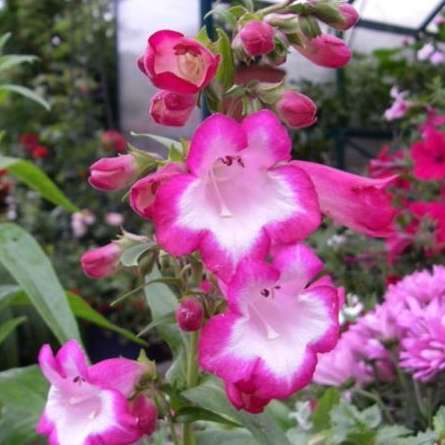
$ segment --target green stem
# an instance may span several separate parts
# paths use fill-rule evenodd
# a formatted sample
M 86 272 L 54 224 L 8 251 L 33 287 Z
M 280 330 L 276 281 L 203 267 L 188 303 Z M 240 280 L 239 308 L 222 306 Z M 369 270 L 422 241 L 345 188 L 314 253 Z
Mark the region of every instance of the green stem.
M 187 357 L 187 367 L 186 382 L 188 388 L 194 387 L 198 383 L 199 373 L 198 363 L 197 358 L 197 354 L 199 335 L 199 331 L 190 333 L 190 339 Z M 196 439 L 193 430 L 193 423 L 185 423 L 183 426 L 183 445 L 196 445 Z
M 263 17 L 268 14 L 280 11 L 287 8 L 287 7 L 291 4 L 296 0 L 286 0 L 281 3 L 277 4 L 261 9 L 256 12 L 262 17 Z
M 356 393 L 375 402 L 379 407 L 385 416 L 388 422 L 392 423 L 396 423 L 390 411 L 385 404 L 378 394 L 373 393 L 359 388 L 355 390 Z

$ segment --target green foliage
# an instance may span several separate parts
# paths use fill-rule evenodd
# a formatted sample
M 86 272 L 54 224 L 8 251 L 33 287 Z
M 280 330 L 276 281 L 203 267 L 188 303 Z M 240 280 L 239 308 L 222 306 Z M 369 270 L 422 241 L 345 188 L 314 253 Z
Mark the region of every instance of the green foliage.
M 6 169 L 29 187 L 38 192 L 40 195 L 54 204 L 60 206 L 68 211 L 73 212 L 78 210 L 76 207 L 51 180 L 38 166 L 28 161 L 0 155 L 0 168 Z
M 36 309 L 58 340 L 62 343 L 70 339 L 81 341 L 77 324 L 71 311 L 64 291 L 47 257 L 33 237 L 20 227 L 14 224 L 0 224 L 0 261 L 26 293 Z
M 13 369 L 0 373 L 0 443 L 7 445 L 27 445 L 32 443 L 34 445 L 45 443 L 45 440 L 36 438 L 35 429 L 36 424 L 45 404 L 48 387 L 47 383 L 36 366 Z

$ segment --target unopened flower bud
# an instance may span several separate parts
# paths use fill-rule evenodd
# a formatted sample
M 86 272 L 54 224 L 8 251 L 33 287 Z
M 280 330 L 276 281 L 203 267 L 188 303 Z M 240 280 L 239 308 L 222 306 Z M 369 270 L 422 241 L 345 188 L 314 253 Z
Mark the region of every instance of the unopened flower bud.
M 201 303 L 198 299 L 191 297 L 186 298 L 182 299 L 176 311 L 176 320 L 180 328 L 184 331 L 190 332 L 195 331 L 201 328 L 203 320 L 204 312 L 203 307 Z
M 189 118 L 197 103 L 197 95 L 188 95 L 178 94 L 167 91 L 160 91 L 152 98 L 149 112 L 154 121 L 160 124 L 168 126 L 179 127 L 185 125 Z
M 122 251 L 118 244 L 113 242 L 101 247 L 90 250 L 84 253 L 81 258 L 81 264 L 84 274 L 91 278 L 98 279 L 113 275 L 119 269 L 119 262 Z
M 239 31 L 239 37 L 246 53 L 252 56 L 258 56 L 267 54 L 273 50 L 275 46 L 274 36 L 275 32 L 274 28 L 266 22 L 258 20 L 253 20 L 246 23 Z
M 137 173 L 137 164 L 135 159 L 131 154 L 114 157 L 104 158 L 100 159 L 90 166 L 90 173 L 89 182 L 92 187 L 102 191 L 113 191 L 122 189 L 129 185 L 135 177 Z
M 320 66 L 331 68 L 338 68 L 342 67 L 348 63 L 352 56 L 351 52 L 347 45 L 340 38 L 327 34 L 323 34 L 313 39 L 305 39 L 303 46 L 295 45 L 295 47 L 299 52 L 313 63 Z
M 137 427 L 141 434 L 149 436 L 155 431 L 158 414 L 157 408 L 153 401 L 144 395 L 140 395 L 132 402 L 131 411 L 132 415 L 136 416 L 137 422 Z
M 282 121 L 288 126 L 292 128 L 299 129 L 308 127 L 314 124 L 317 120 L 316 116 L 317 108 L 314 102 L 310 98 L 303 94 L 292 90 L 288 90 L 283 93 L 281 97 L 274 106 L 275 110 Z
M 349 29 L 355 25 L 358 21 L 360 17 L 356 9 L 351 5 L 347 3 L 339 5 L 339 11 L 343 19 L 343 23 L 334 25 L 331 26 L 340 31 L 344 31 Z

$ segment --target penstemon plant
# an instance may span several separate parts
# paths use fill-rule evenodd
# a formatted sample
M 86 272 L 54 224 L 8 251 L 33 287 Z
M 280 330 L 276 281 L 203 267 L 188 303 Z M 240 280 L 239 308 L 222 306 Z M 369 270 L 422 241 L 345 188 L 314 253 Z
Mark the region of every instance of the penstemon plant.
M 246 427 L 261 444 L 284 444 L 289 442 L 267 415 L 259 415 L 272 400 L 285 400 L 311 382 L 319 355 L 333 350 L 339 335 L 338 317 L 344 294 L 323 271 L 323 263 L 303 241 L 321 225 L 322 215 L 372 238 L 388 236 L 394 214 L 386 188 L 394 178 L 368 179 L 318 164 L 291 159 L 291 140 L 287 127 L 299 129 L 316 123 L 316 104 L 285 82 L 264 82 L 259 73 L 264 66 L 284 64 L 288 51 L 295 50 L 316 65 L 331 68 L 343 67 L 352 56 L 342 39 L 321 32 L 319 20 L 339 31 L 352 27 L 359 17 L 351 5 L 328 0 L 302 2 L 290 0 L 257 10 L 239 5 L 228 8 L 223 15 L 233 31 L 231 37 L 222 29 L 217 29 L 217 41 L 211 40 L 203 29 L 194 39 L 172 30 L 161 30 L 150 36 L 145 53 L 138 61 L 138 67 L 160 91 L 151 99 L 150 116 L 159 124 L 182 127 L 195 107 L 205 101 L 211 114 L 196 129 L 190 141 L 174 141 L 154 135 L 147 135 L 169 147 L 167 160 L 129 145 L 128 154 L 98 160 L 90 168 L 89 184 L 102 191 L 129 190 L 128 197 L 132 210 L 152 224 L 152 233 L 135 235 L 126 232 L 108 245 L 86 252 L 80 260 L 85 273 L 94 279 L 110 276 L 126 266 L 137 270 L 153 316 L 145 332 L 154 327 L 170 347 L 174 362 L 166 374 L 156 371 L 156 365 L 143 354 L 137 362 L 117 357 L 90 366 L 80 346 L 74 341 L 67 342 L 55 356 L 47 345 L 42 348 L 38 362 L 51 385 L 46 406 L 36 430 L 57 445 L 131 444 L 155 432 L 157 420 L 169 427 L 168 440 L 175 444 L 224 443 L 218 433 L 204 441 L 204 420 L 224 424 L 240 443 L 249 443 L 249 436 L 239 436 L 241 427 Z

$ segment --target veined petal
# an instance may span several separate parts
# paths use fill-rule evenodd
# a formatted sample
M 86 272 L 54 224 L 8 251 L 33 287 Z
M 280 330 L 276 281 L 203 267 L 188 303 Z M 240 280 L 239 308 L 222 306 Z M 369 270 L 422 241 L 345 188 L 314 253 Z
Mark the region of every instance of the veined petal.
M 303 244 L 293 244 L 295 245 L 279 246 L 273 250 L 273 266 L 280 271 L 280 282 L 285 285 L 290 287 L 294 292 L 299 292 L 323 270 L 323 263 L 315 254 L 311 249 Z
M 84 379 L 88 379 L 88 367 L 86 355 L 76 340 L 70 340 L 61 347 L 56 356 L 56 359 L 62 372 L 64 377 L 68 379 L 71 379 L 79 377 Z
M 219 114 L 213 114 L 202 123 L 195 132 L 192 138 L 186 165 L 192 173 L 198 176 L 206 175 L 213 168 L 216 161 L 218 160 L 230 162 L 231 157 L 235 156 L 247 146 L 247 138 L 245 133 L 240 124 L 232 118 Z
M 319 164 L 305 161 L 293 161 L 292 164 L 301 168 L 309 175 L 315 187 L 319 200 L 321 211 L 338 223 L 344 225 L 368 236 L 387 237 L 392 233 L 392 222 L 396 212 L 391 205 L 391 198 L 384 189 L 397 177 L 390 177 L 379 179 L 373 179 L 359 176 Z
M 200 342 L 200 364 L 206 370 L 214 373 L 228 383 L 243 385 L 237 389 L 262 399 L 285 398 L 309 383 L 312 377 L 317 359 L 316 353 L 329 351 L 335 345 L 338 335 L 338 304 L 336 288 L 326 286 L 309 288 L 298 294 L 288 294 L 285 287 L 281 287 L 280 279 L 274 281 L 278 271 L 264 263 L 252 260 L 241 262 L 235 276 L 229 286 L 229 308 L 226 313 L 212 318 L 203 329 Z
M 271 170 L 248 168 L 238 165 L 231 165 L 220 169 L 215 177 L 196 177 L 192 175 L 176 175 L 160 186 L 153 210 L 153 219 L 155 224 L 157 240 L 161 246 L 173 255 L 183 255 L 197 249 L 201 250 L 204 261 L 208 268 L 226 281 L 231 278 L 239 261 L 247 257 L 264 258 L 271 244 L 288 243 L 302 239 L 318 227 L 320 220 L 317 198 L 310 179 L 302 170 L 292 166 L 277 167 Z
M 123 358 L 114 358 L 110 359 L 104 360 L 94 365 L 89 368 L 89 382 L 101 388 L 116 390 L 128 398 L 132 393 L 139 380 L 144 373 L 145 368 L 143 364 L 136 361 Z
M 258 167 L 268 168 L 280 161 L 286 161 L 290 160 L 291 156 L 292 143 L 287 130 L 281 123 L 277 116 L 269 110 L 261 110 L 246 117 L 242 123 L 242 127 L 246 133 L 248 142 L 248 147 L 243 155 L 244 162 L 249 163 L 253 163 Z
M 84 382 L 84 385 L 77 394 L 73 394 L 71 398 L 67 400 L 65 394 L 57 388 L 51 386 L 45 411 L 37 427 L 37 433 L 49 436 L 49 444 L 54 445 L 89 445 L 93 444 L 126 445 L 136 442 L 141 436 L 136 424 L 138 420 L 130 414 L 127 399 L 116 391 L 108 390 L 101 390 Z

